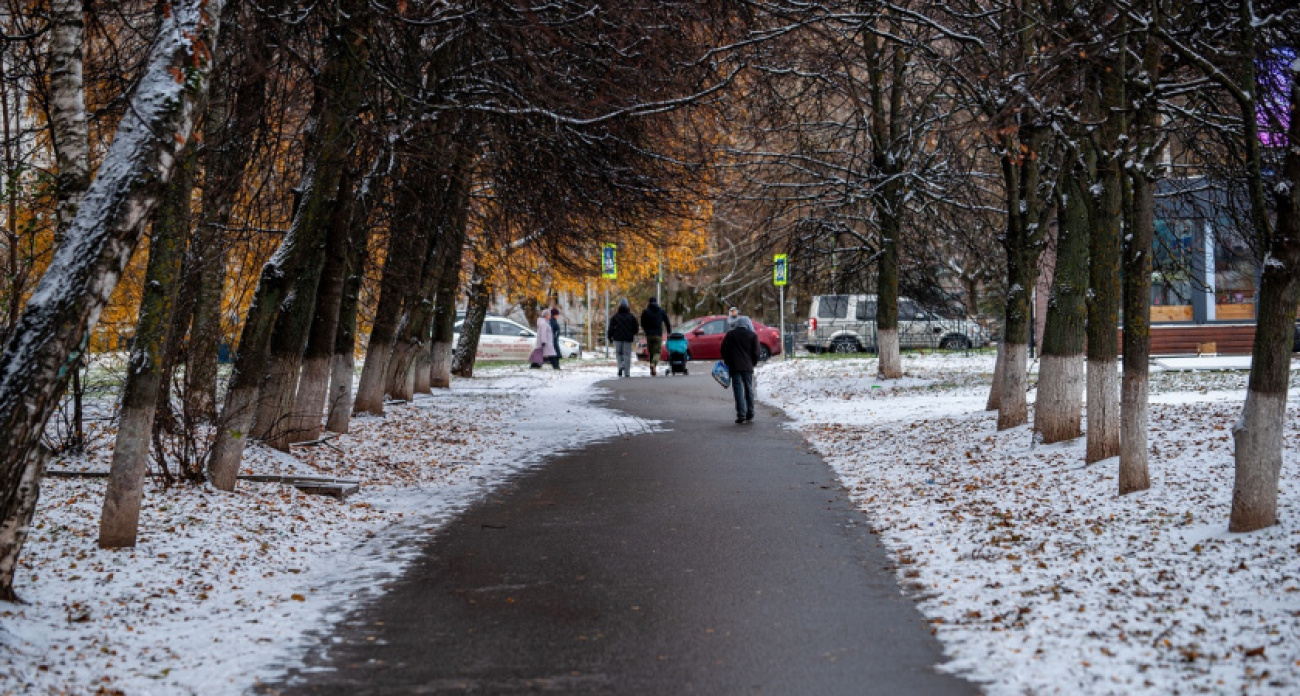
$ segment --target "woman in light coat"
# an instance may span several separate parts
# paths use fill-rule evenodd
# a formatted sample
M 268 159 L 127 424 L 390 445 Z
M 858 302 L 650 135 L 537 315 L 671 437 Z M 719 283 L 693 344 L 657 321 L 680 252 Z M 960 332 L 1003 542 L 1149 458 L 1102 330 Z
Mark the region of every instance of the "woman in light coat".
M 536 338 L 534 344 L 534 350 L 540 347 L 542 351 L 542 356 L 544 361 L 548 360 L 554 356 L 558 355 L 555 344 L 554 336 L 549 321 L 549 311 L 538 316 L 536 327 Z M 540 369 L 540 364 L 534 363 L 530 366 L 534 369 Z M 552 361 L 553 368 L 558 369 L 557 361 Z

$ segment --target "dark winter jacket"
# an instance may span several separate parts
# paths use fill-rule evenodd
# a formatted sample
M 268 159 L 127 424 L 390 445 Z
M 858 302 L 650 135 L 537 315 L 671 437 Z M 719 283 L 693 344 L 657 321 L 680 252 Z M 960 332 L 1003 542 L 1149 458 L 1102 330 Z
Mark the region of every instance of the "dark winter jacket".
M 736 327 L 726 333 L 720 348 L 721 358 L 731 372 L 752 372 L 759 361 L 759 341 L 756 333 L 748 322 L 740 322 Z
M 621 307 L 610 319 L 607 328 L 607 337 L 609 341 L 624 342 L 634 342 L 638 329 L 638 321 L 629 308 Z
M 652 299 L 640 316 L 641 327 L 647 337 L 660 336 L 673 331 L 666 312 Z

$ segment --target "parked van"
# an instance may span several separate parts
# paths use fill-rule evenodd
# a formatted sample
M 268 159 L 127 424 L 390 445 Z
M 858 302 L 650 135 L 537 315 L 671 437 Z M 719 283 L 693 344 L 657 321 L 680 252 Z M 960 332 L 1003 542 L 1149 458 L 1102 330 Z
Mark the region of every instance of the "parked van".
M 841 353 L 878 352 L 876 336 L 877 297 L 873 295 L 822 295 L 813 297 L 805 347 L 811 352 L 837 352 Z M 934 348 L 951 349 L 963 349 L 985 347 L 990 341 L 987 332 L 974 320 L 945 317 L 922 308 L 910 298 L 899 298 L 899 324 L 898 328 L 900 349 Z

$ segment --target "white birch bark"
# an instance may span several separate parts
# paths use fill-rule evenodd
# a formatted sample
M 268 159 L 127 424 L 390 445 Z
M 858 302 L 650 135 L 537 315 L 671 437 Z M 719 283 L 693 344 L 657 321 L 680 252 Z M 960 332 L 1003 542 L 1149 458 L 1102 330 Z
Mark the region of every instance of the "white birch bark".
M 65 239 L 89 184 L 89 141 L 83 79 L 83 0 L 50 0 L 50 30 L 49 115 L 53 147 L 57 166 L 56 245 Z

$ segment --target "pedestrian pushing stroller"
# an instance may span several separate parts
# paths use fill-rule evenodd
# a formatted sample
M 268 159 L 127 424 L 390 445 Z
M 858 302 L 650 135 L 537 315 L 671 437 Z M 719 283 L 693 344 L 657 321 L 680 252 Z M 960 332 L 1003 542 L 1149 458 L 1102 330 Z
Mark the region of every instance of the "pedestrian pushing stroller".
M 679 332 L 673 332 L 667 337 L 666 346 L 671 374 L 689 374 L 687 364 L 689 357 L 689 351 L 688 342 L 683 334 Z

